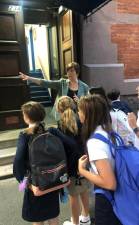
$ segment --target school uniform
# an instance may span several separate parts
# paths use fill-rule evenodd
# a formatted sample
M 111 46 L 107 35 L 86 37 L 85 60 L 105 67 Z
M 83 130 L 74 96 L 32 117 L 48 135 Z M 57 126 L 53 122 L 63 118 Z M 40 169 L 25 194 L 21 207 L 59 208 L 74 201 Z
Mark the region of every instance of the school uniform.
M 43 196 L 34 196 L 32 191 L 27 187 L 25 190 L 24 194 L 22 212 L 22 218 L 27 221 L 32 222 L 39 222 L 51 219 L 57 217 L 59 214 L 59 192 L 57 191 L 42 195 Z M 18 139 L 16 155 L 14 160 L 13 169 L 13 173 L 17 180 L 20 182 L 24 179 L 24 177 L 28 175 L 29 167 L 29 155 L 28 150 L 29 152 L 28 146 L 29 138 L 30 138 L 29 134 L 25 133 L 26 132 L 21 132 Z
M 94 190 L 95 194 L 95 225 L 121 225 L 121 224 L 118 219 L 115 215 L 111 204 L 109 200 L 104 194 L 102 189 L 98 187 Z M 93 139 L 88 139 L 87 146 L 90 164 L 90 169 L 92 173 L 98 174 L 98 172 L 94 162 L 97 160 L 106 159 L 108 159 L 112 166 L 112 167 L 114 171 L 114 164 L 115 166 L 114 160 L 109 149 L 109 146 L 105 143 L 100 140 L 91 138 Z M 98 126 L 95 132 L 93 133 L 98 133 L 108 138 L 108 137 L 107 133 L 103 130 L 101 126 Z
M 53 134 L 57 136 L 62 142 L 63 143 L 67 159 L 67 164 L 68 172 L 70 179 L 70 184 L 67 186 L 68 192 L 71 195 L 78 195 L 85 192 L 85 191 L 89 191 L 90 185 L 87 179 L 83 177 L 80 176 L 78 172 L 78 161 L 81 156 L 85 153 L 83 144 L 82 144 L 80 139 L 80 135 L 77 135 L 75 136 L 69 132 L 68 131 L 64 133 L 60 128 L 49 128 L 48 131 Z M 78 123 L 78 127 L 80 127 L 80 123 Z
M 111 105 L 113 109 L 121 110 L 122 111 L 126 114 L 131 113 L 129 112 L 133 112 L 133 111 L 128 104 L 124 101 L 119 100 L 115 100 L 111 102 Z

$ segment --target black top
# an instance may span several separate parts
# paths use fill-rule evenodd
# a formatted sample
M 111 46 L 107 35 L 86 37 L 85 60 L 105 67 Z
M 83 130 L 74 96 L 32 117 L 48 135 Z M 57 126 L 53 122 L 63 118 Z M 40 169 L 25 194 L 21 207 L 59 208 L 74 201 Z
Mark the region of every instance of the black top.
M 74 99 L 74 95 L 77 95 L 78 94 L 78 90 L 73 90 L 69 88 L 68 91 L 67 96 L 72 97 L 70 98 Z

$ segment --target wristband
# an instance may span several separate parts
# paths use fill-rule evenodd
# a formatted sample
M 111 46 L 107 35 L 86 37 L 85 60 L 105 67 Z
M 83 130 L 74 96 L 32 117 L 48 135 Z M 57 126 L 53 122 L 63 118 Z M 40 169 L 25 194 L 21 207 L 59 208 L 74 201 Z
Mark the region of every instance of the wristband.
M 139 131 L 139 127 L 135 127 L 133 130 L 136 135 Z

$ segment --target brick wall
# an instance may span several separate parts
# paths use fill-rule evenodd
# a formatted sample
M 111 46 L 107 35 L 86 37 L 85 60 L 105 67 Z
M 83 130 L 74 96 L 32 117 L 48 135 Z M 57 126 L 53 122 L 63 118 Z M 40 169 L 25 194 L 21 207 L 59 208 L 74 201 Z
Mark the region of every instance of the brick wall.
M 117 61 L 124 64 L 124 78 L 126 79 L 135 78 L 139 78 L 139 20 L 137 24 L 129 23 L 129 19 L 128 20 L 127 24 L 126 22 L 118 24 L 115 24 L 111 26 L 111 42 L 117 44 Z M 139 0 L 116 0 L 117 4 L 117 11 L 119 15 L 122 14 L 124 19 L 126 15 L 129 18 L 129 14 L 133 14 L 130 17 L 132 22 L 132 17 L 135 15 L 139 15 Z
M 135 14 L 139 14 L 139 0 L 117 0 L 117 9 L 118 13 L 124 13 Z
M 132 96 L 128 99 L 134 107 L 132 108 L 136 108 L 137 103 L 136 88 L 139 84 L 139 10 L 139 0 L 112 0 L 86 20 L 83 20 L 82 29 L 82 38 L 83 42 L 81 46 L 83 50 L 82 62 L 84 67 L 82 68 L 88 68 L 82 71 L 82 79 L 90 85 L 102 85 L 107 91 L 113 88 L 119 88 L 123 97 Z M 130 78 L 129 80 L 125 80 L 125 78 Z
M 125 78 L 139 78 L 139 24 L 136 25 L 132 24 L 117 24 L 111 26 L 111 38 L 112 42 L 117 44 L 117 52 L 118 62 L 124 64 L 124 72 Z

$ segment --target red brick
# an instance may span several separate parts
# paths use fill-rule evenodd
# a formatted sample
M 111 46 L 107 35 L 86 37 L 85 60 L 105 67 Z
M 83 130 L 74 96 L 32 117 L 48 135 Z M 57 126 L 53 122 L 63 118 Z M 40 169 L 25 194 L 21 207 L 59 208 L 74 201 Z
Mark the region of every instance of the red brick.
M 117 2 L 117 9 L 118 13 L 124 13 L 135 14 L 139 14 L 139 0 L 116 0 Z
M 111 39 L 112 43 L 116 43 L 117 45 L 117 59 L 119 63 L 123 63 L 125 66 L 124 72 L 125 78 L 139 78 L 139 25 L 137 24 L 115 24 L 111 26 Z M 125 0 L 121 0 L 123 1 Z

